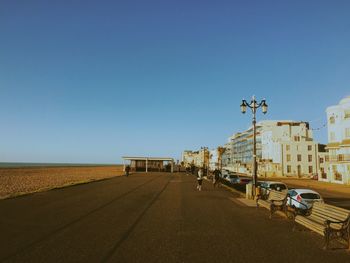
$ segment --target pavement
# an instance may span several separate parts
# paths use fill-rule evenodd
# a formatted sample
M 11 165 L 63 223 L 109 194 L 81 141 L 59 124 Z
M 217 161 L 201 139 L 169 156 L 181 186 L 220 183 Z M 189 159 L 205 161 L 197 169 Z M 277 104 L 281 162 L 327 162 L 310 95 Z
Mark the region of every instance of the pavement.
M 118 177 L 102 181 L 39 193 L 0 201 L 0 262 L 276 262 L 350 262 L 350 252 L 346 249 L 322 250 L 323 237 L 302 228 L 292 232 L 293 222 L 278 216 L 269 219 L 269 211 L 252 206 L 238 194 L 223 187 L 215 188 L 208 182 L 204 181 L 202 191 L 197 191 L 195 177 L 181 173 L 172 174 L 158 173 L 133 174 L 129 177 Z

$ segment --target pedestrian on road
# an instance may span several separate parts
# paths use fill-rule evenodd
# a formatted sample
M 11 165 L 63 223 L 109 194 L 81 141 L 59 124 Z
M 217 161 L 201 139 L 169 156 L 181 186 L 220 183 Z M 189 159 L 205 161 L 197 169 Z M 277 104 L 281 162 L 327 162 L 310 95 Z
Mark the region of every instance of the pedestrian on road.
M 221 171 L 219 169 L 215 168 L 215 170 L 213 172 L 213 185 L 214 187 L 219 186 L 219 181 L 221 173 Z
M 127 178 L 129 175 L 130 170 L 130 166 L 128 164 L 125 169 L 125 174 Z
M 201 191 L 203 178 L 203 168 L 201 168 L 198 170 L 197 177 L 197 188 L 200 192 Z
M 190 171 L 190 166 L 186 165 L 186 174 L 189 175 Z
M 196 168 L 194 164 L 191 164 L 191 172 L 194 176 L 195 172 L 195 168 Z

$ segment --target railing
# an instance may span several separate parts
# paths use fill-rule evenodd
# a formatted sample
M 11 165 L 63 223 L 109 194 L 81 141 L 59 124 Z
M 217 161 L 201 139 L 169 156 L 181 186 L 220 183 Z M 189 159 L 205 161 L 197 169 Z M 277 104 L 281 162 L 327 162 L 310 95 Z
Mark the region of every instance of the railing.
M 328 160 L 331 162 L 342 162 L 342 161 L 346 162 L 350 162 L 350 154 L 341 154 L 337 155 L 330 155 L 328 156 Z

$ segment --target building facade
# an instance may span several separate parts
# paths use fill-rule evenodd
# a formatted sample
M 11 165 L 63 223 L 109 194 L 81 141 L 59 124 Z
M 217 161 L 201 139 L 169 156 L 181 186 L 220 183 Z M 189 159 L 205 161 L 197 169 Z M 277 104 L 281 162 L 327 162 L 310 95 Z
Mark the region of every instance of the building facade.
M 262 121 L 256 124 L 256 148 L 258 167 L 258 175 L 266 177 L 277 176 L 310 176 L 318 172 L 318 145 L 313 139 L 312 133 L 307 122 L 289 121 Z M 229 165 L 235 172 L 248 174 L 252 174 L 253 150 L 253 130 L 252 127 L 243 132 L 237 133 L 230 137 L 230 141 L 231 153 Z
M 205 149 L 201 149 L 197 151 L 195 151 L 185 150 L 182 154 L 182 162 L 183 162 L 185 166 L 189 166 L 194 165 L 197 167 L 203 167 L 207 168 L 209 166 L 210 152 L 206 147 Z
M 331 106 L 326 109 L 327 116 L 328 132 L 328 142 L 327 147 L 329 154 L 328 162 L 326 162 L 327 175 L 325 178 L 321 178 L 321 180 L 330 182 L 334 183 L 345 184 L 350 184 L 350 95 L 340 101 L 338 105 Z

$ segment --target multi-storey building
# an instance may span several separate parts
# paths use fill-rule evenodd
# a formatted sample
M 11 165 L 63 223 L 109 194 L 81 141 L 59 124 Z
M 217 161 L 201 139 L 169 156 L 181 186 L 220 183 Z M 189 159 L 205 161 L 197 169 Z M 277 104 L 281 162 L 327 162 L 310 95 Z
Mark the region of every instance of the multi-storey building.
M 340 101 L 338 105 L 331 106 L 326 109 L 328 124 L 328 143 L 327 147 L 329 151 L 329 159 L 326 164 L 327 170 L 327 175 L 325 178 L 321 178 L 321 180 L 327 181 L 335 183 L 346 184 L 350 184 L 350 95 Z
M 232 143 L 230 139 L 230 137 L 228 141 L 223 147 L 225 150 L 222 155 L 222 161 L 221 159 L 222 164 L 222 168 L 227 169 L 231 169 L 232 167 Z
M 317 163 L 318 149 L 317 144 L 313 139 L 312 133 L 307 122 L 287 121 L 262 121 L 256 124 L 256 148 L 258 167 L 258 172 L 260 176 L 290 176 L 295 175 L 302 176 L 315 174 L 318 170 Z M 252 173 L 253 151 L 253 130 L 252 127 L 243 132 L 237 133 L 230 137 L 231 155 L 232 162 L 230 164 L 235 172 L 248 173 Z
M 201 159 L 200 161 L 199 151 L 197 151 L 185 150 L 182 154 L 182 161 L 186 167 L 193 164 L 196 165 L 202 161 Z
M 216 149 L 211 149 L 213 150 L 209 150 L 209 168 L 210 170 L 214 170 L 214 169 L 219 167 L 219 157 L 218 150 Z
M 194 165 L 197 167 L 204 167 L 202 166 L 208 167 L 209 163 L 209 151 L 206 147 L 205 149 L 201 149 L 197 151 L 195 151 L 185 150 L 182 154 L 182 162 L 183 162 L 185 166 Z

